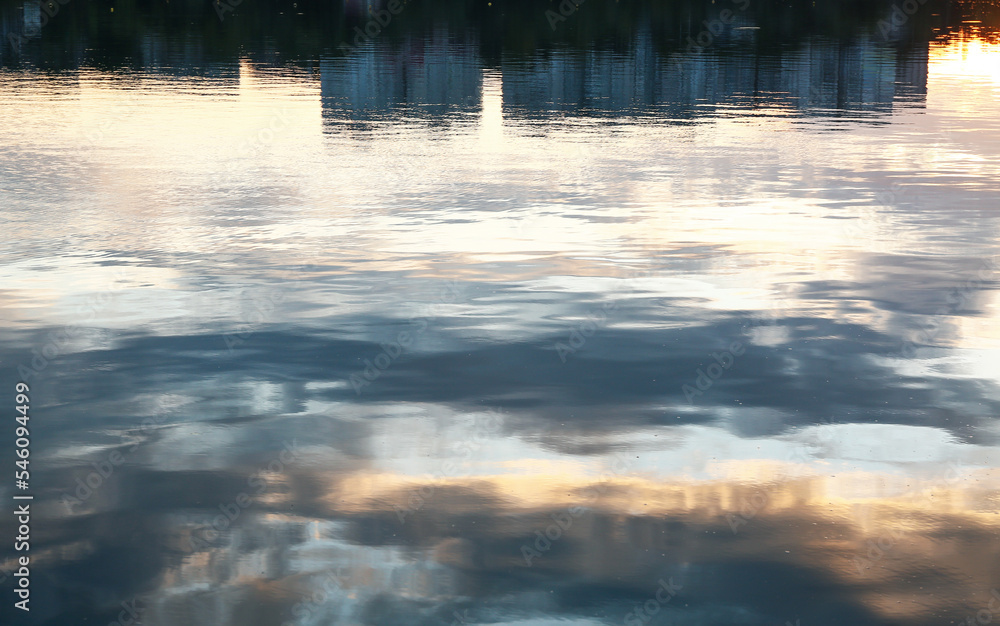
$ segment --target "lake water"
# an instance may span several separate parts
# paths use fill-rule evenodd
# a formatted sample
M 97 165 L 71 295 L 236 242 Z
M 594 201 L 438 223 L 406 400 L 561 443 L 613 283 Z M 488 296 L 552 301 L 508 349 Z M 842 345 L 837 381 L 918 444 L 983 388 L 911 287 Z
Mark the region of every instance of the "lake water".
M 15 550 L 13 504 L 2 521 L 3 624 L 226 626 L 597 625 L 909 626 L 1000 622 L 1000 3 L 786 3 L 761 0 L 559 4 L 523 2 L 212 3 L 66 0 L 65 4 L 0 3 L 0 255 L 0 378 L 5 415 L 16 418 L 16 382 L 30 386 L 30 486 L 20 491 L 8 472 L 0 496 L 31 494 L 30 552 Z M 30 555 L 30 614 L 15 607 L 16 558 Z M 7 420 L 0 449 L 4 472 L 15 471 L 15 420 Z

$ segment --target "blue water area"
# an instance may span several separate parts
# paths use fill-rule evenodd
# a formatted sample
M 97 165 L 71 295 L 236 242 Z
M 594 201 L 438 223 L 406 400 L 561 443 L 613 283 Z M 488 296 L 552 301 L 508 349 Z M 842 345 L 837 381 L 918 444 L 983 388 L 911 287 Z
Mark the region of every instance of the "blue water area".
M 282 626 L 788 626 L 932 626 L 1000 621 L 1000 51 L 1000 4 L 908 0 L 904 3 L 749 0 L 617 2 L 211 0 L 62 0 L 44 3 L 1 0 L 0 10 L 0 332 L 1 464 L 0 623 L 41 625 Z M 31 511 L 27 544 L 13 510 L 27 502 Z

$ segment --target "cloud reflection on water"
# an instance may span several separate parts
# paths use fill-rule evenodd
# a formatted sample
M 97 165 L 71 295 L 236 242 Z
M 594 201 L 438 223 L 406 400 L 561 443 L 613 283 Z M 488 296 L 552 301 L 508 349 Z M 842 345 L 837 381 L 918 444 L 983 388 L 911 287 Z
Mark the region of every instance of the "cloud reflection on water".
M 21 243 L 4 269 L 2 363 L 25 363 L 121 265 L 129 270 L 121 296 L 95 314 L 83 336 L 31 382 L 43 424 L 36 435 L 39 470 L 38 611 L 44 621 L 113 620 L 122 602 L 137 596 L 148 624 L 453 624 L 617 624 L 670 578 L 682 587 L 653 624 L 937 624 L 976 613 L 1000 584 L 997 571 L 997 277 L 991 274 L 964 288 L 996 251 L 998 158 L 992 62 L 1000 48 L 969 37 L 896 50 L 861 37 L 844 46 L 820 39 L 779 53 L 736 53 L 668 63 L 645 34 L 623 53 L 596 48 L 511 55 L 487 68 L 476 37 L 437 34 L 288 70 L 242 59 L 220 72 L 154 68 L 123 84 L 115 73 L 86 67 L 71 75 L 0 76 L 12 124 L 0 129 L 7 232 Z M 417 341 L 360 397 L 346 382 L 451 280 L 464 296 L 445 306 Z M 213 539 L 204 533 L 290 440 L 303 447 L 301 458 L 266 476 L 266 488 Z M 552 348 L 575 322 L 612 299 L 616 311 L 565 364 Z M 680 387 L 736 339 L 747 351 L 692 405 Z M 504 410 L 503 426 L 468 459 L 453 447 L 471 436 L 470 418 L 490 407 Z M 68 509 L 59 500 L 116 450 L 126 461 L 81 503 Z M 585 502 L 588 508 L 529 567 L 521 553 L 564 512 Z M 277 107 L 289 123 L 248 160 L 238 146 L 268 125 Z M 245 333 L 255 302 L 277 287 L 285 296 Z M 901 352 L 906 341 L 933 319 L 935 330 L 912 355 Z M 124 113 L 108 105 L 132 91 L 139 104 Z M 430 495 L 400 520 L 413 491 Z

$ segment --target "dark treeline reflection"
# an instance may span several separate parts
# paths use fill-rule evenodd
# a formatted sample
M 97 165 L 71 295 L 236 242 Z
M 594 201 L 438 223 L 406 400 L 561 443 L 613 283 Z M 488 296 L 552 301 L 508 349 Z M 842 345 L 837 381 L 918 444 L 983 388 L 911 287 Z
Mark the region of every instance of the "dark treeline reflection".
M 965 18 L 980 17 L 988 26 L 997 16 L 987 10 L 956 12 L 949 3 L 930 2 L 902 25 L 894 26 L 891 3 L 847 2 L 791 3 L 743 1 L 717 4 L 693 2 L 607 3 L 593 0 L 562 21 L 551 20 L 551 9 L 532 3 L 412 2 L 371 40 L 362 31 L 374 28 L 358 3 L 333 6 L 313 2 L 269 3 L 246 0 L 232 11 L 220 12 L 209 3 L 100 3 L 79 0 L 61 5 L 50 19 L 35 3 L 2 3 L 2 65 L 53 70 L 88 68 L 204 76 L 236 85 L 243 58 L 267 65 L 296 62 L 321 80 L 325 108 L 331 120 L 373 120 L 405 107 L 424 116 L 479 109 L 483 67 L 495 67 L 502 73 L 504 106 L 514 115 L 559 111 L 584 114 L 653 112 L 671 117 L 690 117 L 705 113 L 704 104 L 783 105 L 802 109 L 888 111 L 897 100 L 921 100 L 926 92 L 928 40 L 945 36 Z
M 757 50 L 795 48 L 819 35 L 849 44 L 859 36 L 906 47 L 954 28 L 971 15 L 968 6 L 957 12 L 952 3 L 930 0 L 902 24 L 892 25 L 892 1 L 830 1 L 786 3 L 773 0 L 637 2 L 590 0 L 561 22 L 545 15 L 559 4 L 504 0 L 493 2 L 411 0 L 374 39 L 381 45 L 407 50 L 413 41 L 443 28 L 452 37 L 476 42 L 474 52 L 488 65 L 498 65 L 505 54 L 532 54 L 550 48 L 594 48 L 625 53 L 638 49 L 664 55 L 694 51 L 699 42 L 716 54 L 736 46 L 751 46 Z M 230 10 L 205 0 L 95 2 L 91 0 L 52 1 L 40 8 L 38 2 L 0 1 L 1 62 L 8 67 L 25 63 L 57 70 L 92 65 L 108 69 L 164 66 L 195 73 L 245 57 L 264 62 L 307 61 L 326 56 L 351 54 L 348 48 L 364 42 L 359 31 L 377 32 L 364 8 L 382 11 L 383 0 L 342 0 L 328 3 L 311 0 L 245 0 Z M 995 8 L 972 6 L 971 12 L 987 25 L 998 23 Z M 733 16 L 713 27 L 724 10 L 732 10 Z
M 324 105 L 331 119 L 372 120 L 406 107 L 425 116 L 480 108 L 483 67 L 495 67 L 502 73 L 504 106 L 514 115 L 559 111 L 585 114 L 652 112 L 673 117 L 689 117 L 708 112 L 702 104 L 785 105 L 802 109 L 889 111 L 896 100 L 922 100 L 926 91 L 928 41 L 958 21 L 948 6 L 926 7 L 900 26 L 888 28 L 893 15 L 889 4 L 826 2 L 787 6 L 775 3 L 716 5 L 695 3 L 602 4 L 596 0 L 551 27 L 543 9 L 531 4 L 498 3 L 493 7 L 456 3 L 409 4 L 370 45 L 360 33 L 371 25 L 358 19 L 354 5 L 338 9 L 306 2 L 293 6 L 247 2 L 220 17 L 210 5 L 118 3 L 111 7 L 83 1 L 64 5 L 49 19 L 33 4 L 3 3 L 3 64 L 12 67 L 39 67 L 55 70 L 87 67 L 209 77 L 236 85 L 240 59 L 279 65 L 295 59 L 321 80 Z M 725 25 L 718 19 L 724 9 L 732 12 Z

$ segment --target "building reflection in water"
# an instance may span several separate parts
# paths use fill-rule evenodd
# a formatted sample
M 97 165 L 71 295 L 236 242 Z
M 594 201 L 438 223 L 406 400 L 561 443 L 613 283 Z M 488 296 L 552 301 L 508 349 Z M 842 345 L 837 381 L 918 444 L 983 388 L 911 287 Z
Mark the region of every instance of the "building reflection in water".
M 681 118 L 714 115 L 724 107 L 772 107 L 824 114 L 834 111 L 889 113 L 897 102 L 918 103 L 926 96 L 928 45 L 902 51 L 878 45 L 871 37 L 844 44 L 825 40 L 811 40 L 800 48 L 773 55 L 747 53 L 674 55 L 666 59 L 657 56 L 650 37 L 637 37 L 631 52 L 554 50 L 530 58 L 506 57 L 500 68 L 505 116 L 528 118 L 570 113 L 585 116 L 644 114 Z M 394 115 L 436 115 L 475 111 L 481 104 L 482 64 L 475 41 L 460 44 L 449 40 L 446 34 L 439 33 L 424 40 L 408 40 L 398 48 L 368 46 L 347 57 L 329 58 L 321 62 L 323 105 L 330 120 L 383 118 Z
M 478 46 L 475 41 L 455 42 L 447 31 L 435 31 L 422 38 L 407 38 L 401 46 L 392 49 L 373 46 L 362 47 L 353 54 L 325 59 L 320 62 L 323 104 L 326 116 L 332 119 L 366 120 L 383 118 L 393 114 L 402 114 L 430 118 L 479 110 L 482 87 L 482 62 L 477 53 Z

